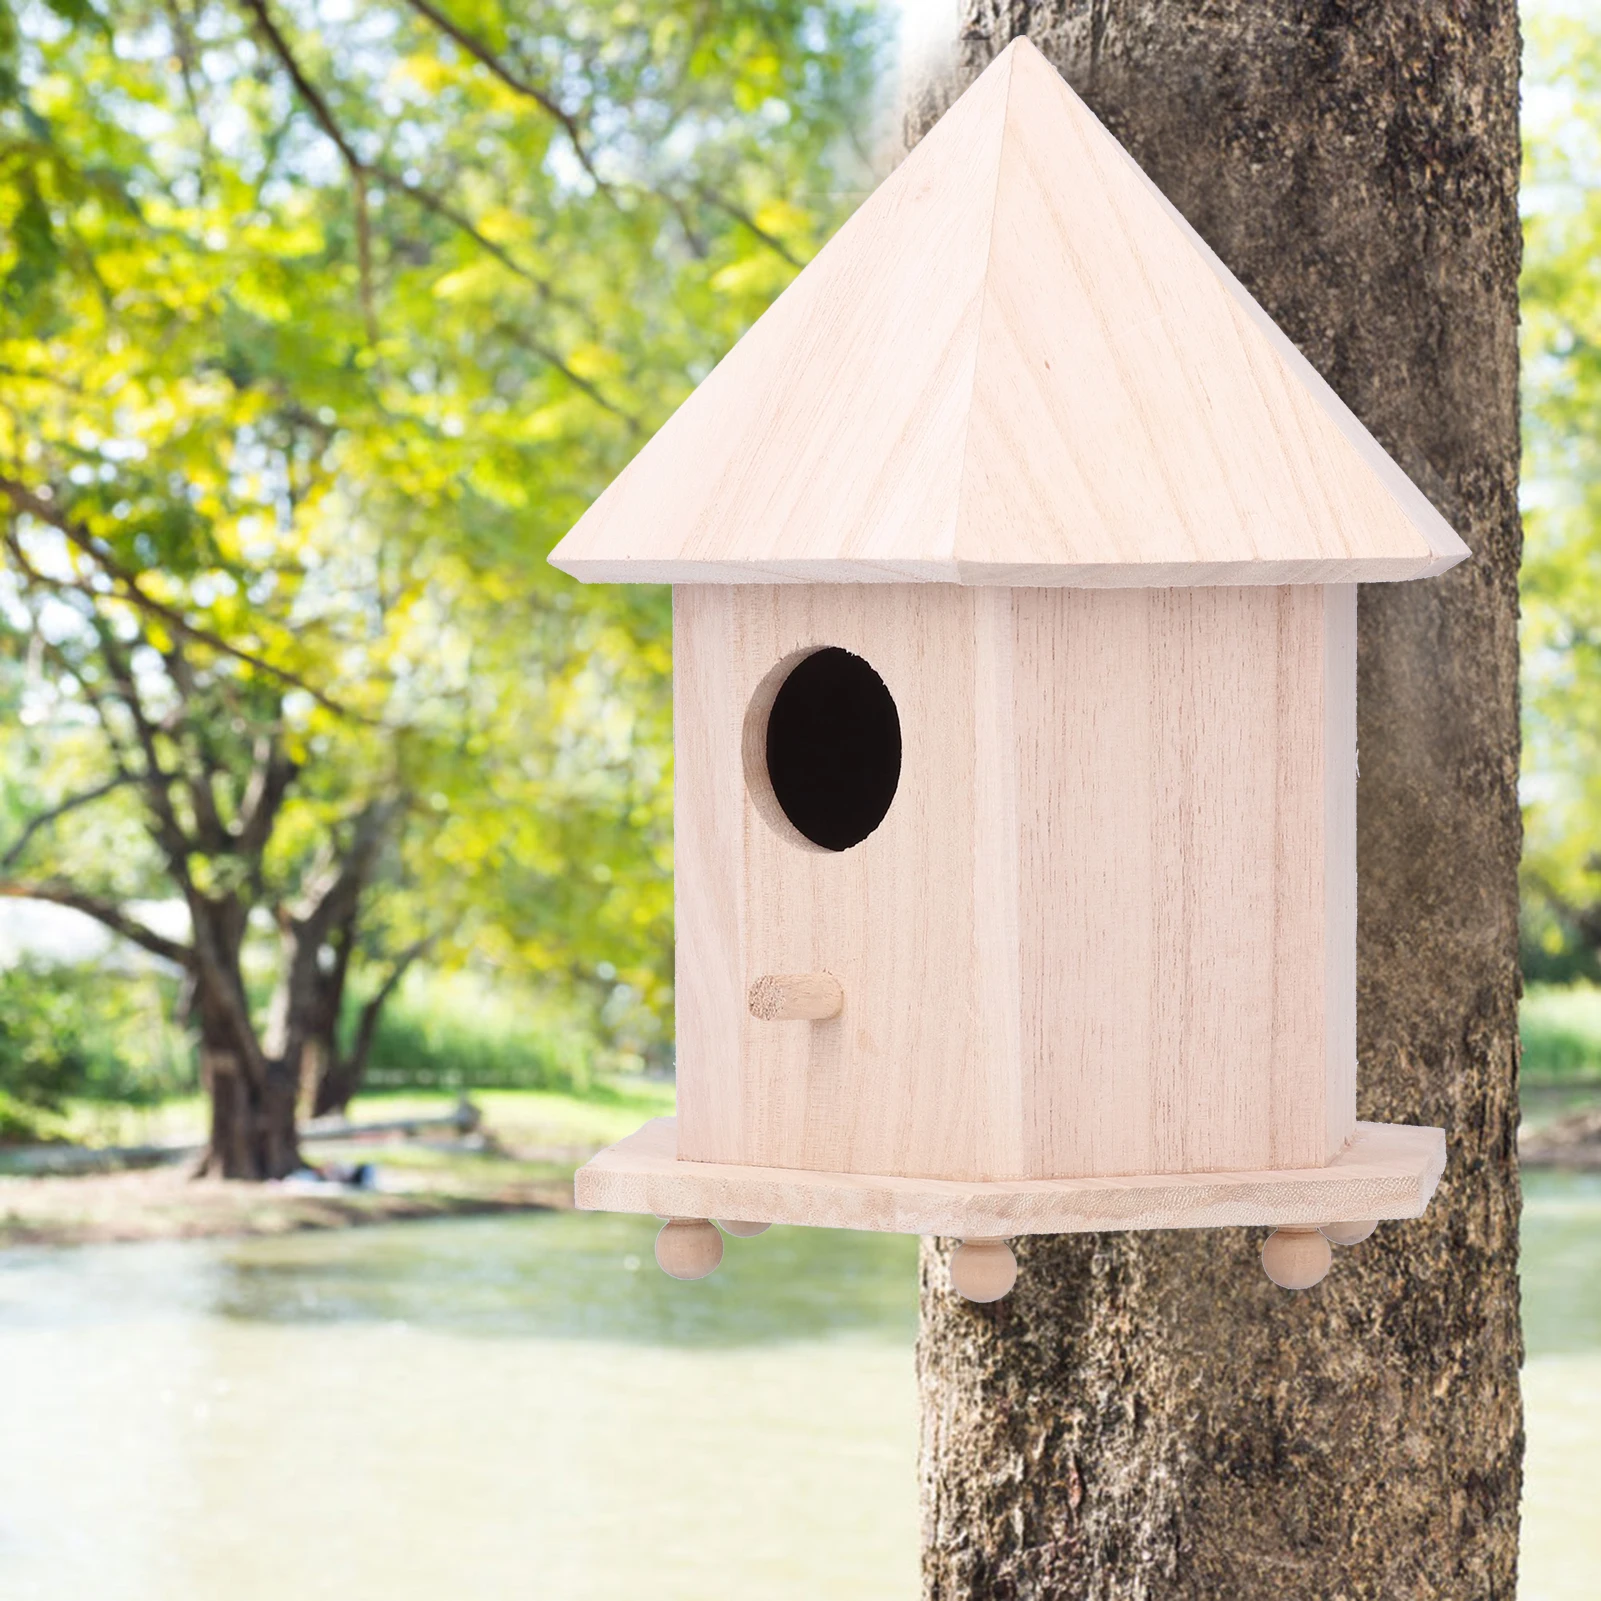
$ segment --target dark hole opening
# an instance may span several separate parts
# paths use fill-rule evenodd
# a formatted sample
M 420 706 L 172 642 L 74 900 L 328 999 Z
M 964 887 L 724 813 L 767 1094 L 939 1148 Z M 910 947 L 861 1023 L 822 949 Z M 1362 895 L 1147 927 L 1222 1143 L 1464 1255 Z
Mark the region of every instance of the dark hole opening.
M 861 842 L 879 826 L 891 805 L 899 780 L 902 745 L 898 713 L 887 686 L 866 661 L 838 647 L 815 651 L 798 664 L 781 685 L 770 711 L 766 733 L 766 764 L 774 795 L 788 820 L 808 841 L 841 852 Z

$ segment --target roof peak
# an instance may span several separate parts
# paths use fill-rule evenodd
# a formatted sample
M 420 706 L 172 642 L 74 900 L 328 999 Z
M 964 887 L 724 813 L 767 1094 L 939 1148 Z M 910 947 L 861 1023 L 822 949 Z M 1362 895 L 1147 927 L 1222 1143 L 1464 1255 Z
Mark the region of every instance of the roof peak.
M 940 581 L 973 584 L 1106 586 L 1370 581 L 1429 576 L 1468 554 L 1442 518 L 1028 40 L 1007 47 L 695 391 L 551 554 L 556 566 L 589 581 L 770 582 Z

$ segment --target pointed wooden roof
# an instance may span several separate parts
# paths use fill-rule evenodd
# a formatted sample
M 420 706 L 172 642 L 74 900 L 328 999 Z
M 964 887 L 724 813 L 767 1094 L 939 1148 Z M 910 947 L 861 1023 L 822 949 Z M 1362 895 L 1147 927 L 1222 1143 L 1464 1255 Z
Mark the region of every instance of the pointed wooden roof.
M 716 582 L 952 581 L 967 584 L 1102 586 L 1373 581 L 1435 575 L 1468 555 L 1466 546 L 1034 47 L 1014 41 L 835 236 L 554 549 L 552 563 L 583 581 Z

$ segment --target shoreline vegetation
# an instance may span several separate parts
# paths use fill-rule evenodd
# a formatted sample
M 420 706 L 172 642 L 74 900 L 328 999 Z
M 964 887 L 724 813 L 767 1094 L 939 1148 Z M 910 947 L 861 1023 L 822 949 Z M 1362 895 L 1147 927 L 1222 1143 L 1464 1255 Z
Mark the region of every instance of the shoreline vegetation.
M 472 1131 L 394 1132 L 397 1122 L 443 1123 L 462 1106 L 458 1092 L 367 1095 L 352 1105 L 351 1123 L 389 1125 L 389 1132 L 319 1143 L 308 1152 L 316 1167 L 292 1179 L 257 1185 L 193 1177 L 190 1162 L 69 1176 L 7 1172 L 20 1153 L 0 1147 L 0 1249 L 287 1233 L 402 1221 L 572 1208 L 572 1173 L 589 1157 L 651 1117 L 671 1114 L 675 1094 L 671 1081 L 632 1076 L 595 1082 L 586 1092 L 491 1090 L 470 1092 L 480 1120 Z M 1572 1074 L 1525 1083 L 1520 1156 L 1525 1167 L 1601 1172 L 1601 1079 Z M 87 1149 L 198 1142 L 204 1108 L 198 1096 L 141 1107 L 74 1103 L 64 1122 L 72 1148 Z
M 487 1090 L 471 1094 L 482 1120 L 475 1132 L 437 1137 L 394 1134 L 318 1144 L 309 1154 L 316 1170 L 276 1183 L 246 1184 L 191 1176 L 191 1164 L 76 1176 L 6 1174 L 0 1148 L 0 1248 L 272 1234 L 418 1219 L 572 1207 L 571 1174 L 592 1154 L 652 1117 L 671 1114 L 674 1088 L 669 1081 L 633 1077 L 598 1082 L 582 1095 L 550 1091 Z M 204 1108 L 197 1096 L 144 1107 L 74 1104 L 65 1122 L 69 1139 L 90 1147 L 152 1145 L 198 1139 Z M 443 1118 L 459 1106 L 458 1093 L 362 1096 L 350 1109 L 353 1124 Z
M 633 1072 L 587 1077 L 571 1075 L 549 1088 L 460 1088 L 442 1079 L 435 1049 L 420 1053 L 438 1088 L 380 1088 L 353 1101 L 348 1121 L 384 1129 L 354 1138 L 326 1137 L 305 1144 L 308 1171 L 285 1180 L 256 1185 L 193 1177 L 193 1157 L 162 1161 L 161 1148 L 198 1147 L 204 1138 L 206 1108 L 199 1094 L 157 1097 L 144 1104 L 91 1096 L 71 1101 L 49 1120 L 51 1144 L 30 1147 L 0 1144 L 0 1249 L 225 1236 L 269 1235 L 407 1220 L 571 1208 L 573 1172 L 596 1151 L 673 1108 L 672 1080 Z M 1522 1006 L 1523 1104 L 1520 1156 L 1525 1167 L 1601 1172 L 1601 986 L 1531 984 Z M 61 1159 L 98 1152 L 128 1167 L 71 1174 L 36 1171 Z M 466 1102 L 478 1119 L 473 1126 L 449 1127 Z M 485 1076 L 509 1072 L 497 1056 Z M 486 1067 L 482 1049 L 463 1065 Z M 528 1053 L 502 1049 L 520 1065 Z M 393 1125 L 422 1124 L 404 1133 Z

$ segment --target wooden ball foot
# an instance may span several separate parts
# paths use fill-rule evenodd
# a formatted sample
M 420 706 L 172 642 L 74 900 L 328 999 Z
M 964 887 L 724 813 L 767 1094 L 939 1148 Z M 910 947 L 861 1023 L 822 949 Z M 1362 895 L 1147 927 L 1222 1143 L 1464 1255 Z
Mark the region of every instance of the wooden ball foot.
M 1013 1288 L 1017 1277 L 1017 1263 L 1009 1244 L 1001 1239 L 963 1240 L 953 1255 L 950 1264 L 950 1279 L 953 1291 L 970 1301 L 986 1303 L 1001 1299 Z
M 723 1253 L 722 1235 L 710 1220 L 673 1218 L 666 1222 L 658 1234 L 655 1245 L 656 1261 L 666 1274 L 680 1280 L 697 1280 L 709 1275 L 720 1263 Z
M 770 1228 L 770 1223 L 717 1219 L 717 1225 L 725 1233 L 732 1237 L 747 1238 L 758 1236 Z
M 1279 1228 L 1269 1236 L 1262 1249 L 1262 1265 L 1270 1280 L 1281 1287 L 1294 1290 L 1307 1289 L 1319 1283 L 1329 1270 L 1332 1254 L 1328 1240 L 1315 1228 Z
M 1323 1225 L 1319 1232 L 1335 1246 L 1350 1246 L 1360 1243 L 1370 1237 L 1376 1229 L 1376 1221 L 1352 1221 Z

